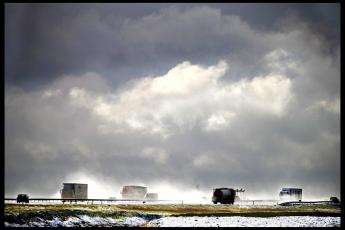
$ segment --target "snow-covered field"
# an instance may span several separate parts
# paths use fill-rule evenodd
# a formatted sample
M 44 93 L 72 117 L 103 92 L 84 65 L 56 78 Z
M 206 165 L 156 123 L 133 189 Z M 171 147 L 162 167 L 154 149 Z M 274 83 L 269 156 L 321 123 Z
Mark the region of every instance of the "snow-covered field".
M 139 226 L 148 222 L 144 218 L 138 217 L 129 217 L 121 219 L 116 219 L 108 217 L 105 218 L 101 217 L 92 217 L 85 215 L 80 215 L 76 217 L 69 217 L 65 220 L 56 217 L 52 220 L 46 220 L 39 218 L 35 221 L 29 222 L 31 223 L 21 225 L 19 224 L 12 224 L 5 222 L 5 227 L 79 227 L 100 226 L 104 227 L 119 226 Z
M 303 216 L 274 217 L 267 218 L 255 217 L 239 217 L 233 216 L 235 217 L 165 217 L 155 220 L 151 221 L 152 224 L 156 224 L 162 227 L 331 227 L 340 226 L 340 217 L 325 217 Z
M 70 217 L 65 220 L 61 220 L 60 218 L 55 218 L 52 220 L 44 220 L 39 218 L 35 221 L 29 222 L 31 223 L 21 225 L 17 224 L 12 224 L 5 222 L 5 227 L 74 227 L 78 226 L 82 227 L 91 226 L 105 226 L 109 227 L 114 226 L 140 226 L 145 224 L 163 227 L 243 227 L 319 227 L 340 227 L 340 217 L 326 217 L 304 216 L 296 216 L 274 217 L 267 218 L 257 217 L 210 217 L 164 217 L 152 220 L 150 220 L 140 217 L 128 217 L 119 219 L 96 217 L 92 217 L 85 215 L 81 215 L 76 217 Z

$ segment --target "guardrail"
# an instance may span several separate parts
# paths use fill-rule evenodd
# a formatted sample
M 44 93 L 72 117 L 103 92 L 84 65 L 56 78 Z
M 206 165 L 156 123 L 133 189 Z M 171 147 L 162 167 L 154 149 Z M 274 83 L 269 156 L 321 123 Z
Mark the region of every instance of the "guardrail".
M 67 198 L 63 199 L 59 198 L 29 198 L 29 203 L 49 202 L 57 202 L 61 201 L 63 203 L 68 203 L 87 202 L 87 204 L 99 203 L 103 204 L 104 203 L 125 202 L 132 202 L 151 203 L 166 202 L 179 203 L 184 204 L 184 200 L 160 200 L 138 199 L 81 199 Z M 235 202 L 235 204 L 239 204 L 248 203 L 252 205 L 266 203 L 271 203 L 278 204 L 278 200 L 242 200 Z M 15 198 L 5 198 L 4 201 L 10 201 L 15 202 L 18 200 Z
M 286 206 L 303 205 L 307 205 L 326 204 L 337 206 L 341 207 L 340 206 L 340 203 L 336 203 L 331 201 L 292 201 L 290 202 L 286 202 L 278 204 L 282 206 Z
M 81 202 L 85 202 L 93 204 L 95 202 L 100 202 L 101 204 L 110 202 L 110 203 L 115 202 L 139 202 L 146 203 L 163 202 L 167 202 L 182 203 L 183 205 L 183 200 L 160 200 L 140 199 L 81 199 L 67 198 L 63 199 L 59 198 L 29 198 L 29 204 L 30 202 L 30 201 L 35 202 L 49 202 L 60 201 L 63 203 L 68 202 L 72 203 L 73 201 L 74 203 Z M 15 201 L 16 203 L 17 199 L 15 198 L 4 198 L 5 201 Z
M 183 200 L 152 200 L 146 199 L 148 200 L 142 199 L 81 199 L 67 198 L 63 199 L 59 198 L 29 198 L 29 203 L 49 202 L 54 202 L 71 203 L 86 202 L 87 204 L 91 203 L 92 204 L 96 203 L 104 204 L 102 203 L 130 202 L 151 203 L 166 202 L 179 203 L 183 204 Z M 274 203 L 281 206 L 307 205 L 327 204 L 340 207 L 341 204 L 330 201 L 294 201 L 281 203 L 280 204 L 278 200 L 241 200 L 237 202 L 234 204 L 249 203 L 253 205 L 263 203 Z M 16 202 L 17 202 L 17 198 L 4 198 L 5 201 Z
M 252 205 L 255 205 L 256 202 L 256 204 L 269 203 L 278 204 L 279 201 L 277 200 L 238 200 L 240 201 L 235 201 L 234 205 L 235 204 L 243 204 L 248 203 Z

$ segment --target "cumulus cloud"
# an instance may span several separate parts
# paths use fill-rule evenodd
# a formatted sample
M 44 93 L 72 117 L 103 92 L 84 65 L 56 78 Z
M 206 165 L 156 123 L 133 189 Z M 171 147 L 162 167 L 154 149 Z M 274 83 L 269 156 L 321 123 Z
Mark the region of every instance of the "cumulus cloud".
M 225 75 L 226 67 L 223 61 L 214 66 L 204 67 L 184 62 L 169 70 L 164 76 L 150 77 L 139 79 L 131 86 L 119 92 L 109 93 L 98 93 L 84 87 L 72 87 L 66 91 L 70 105 L 88 110 L 100 123 L 99 129 L 106 133 L 126 131 L 128 128 L 143 133 L 158 133 L 165 137 L 181 132 L 185 129 L 191 129 L 195 126 L 201 125 L 204 130 L 216 130 L 228 124 L 230 120 L 243 112 L 257 110 L 279 116 L 285 113 L 285 108 L 292 96 L 290 90 L 290 80 L 286 77 L 278 75 L 259 76 L 252 79 L 229 83 L 220 83 L 218 79 Z

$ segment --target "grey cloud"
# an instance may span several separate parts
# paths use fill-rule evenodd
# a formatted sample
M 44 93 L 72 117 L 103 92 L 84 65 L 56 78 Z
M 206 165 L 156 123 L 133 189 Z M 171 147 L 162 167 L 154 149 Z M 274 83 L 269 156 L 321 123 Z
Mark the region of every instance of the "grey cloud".
M 159 180 L 181 183 L 189 187 L 197 182 L 205 189 L 211 189 L 213 185 L 226 183 L 244 186 L 250 191 L 259 191 L 270 192 L 285 182 L 302 184 L 307 189 L 320 183 L 318 176 L 321 172 L 324 183 L 335 191 L 338 187 L 336 165 L 339 149 L 333 147 L 340 145 L 337 139 L 339 130 L 334 130 L 329 140 L 321 135 L 338 123 L 337 116 L 330 112 L 293 115 L 281 118 L 258 111 L 254 114 L 241 114 L 238 120 L 227 128 L 217 132 L 209 132 L 203 129 L 202 123 L 196 121 L 192 127 L 178 128 L 175 118 L 165 121 L 172 123 L 169 127 L 177 132 L 171 137 L 163 138 L 158 134 L 147 134 L 127 129 L 123 132 L 102 134 L 98 128 L 100 121 L 89 110 L 71 103 L 70 93 L 73 87 L 80 86 L 82 82 L 62 80 L 59 85 L 63 93 L 45 98 L 45 90 L 29 93 L 7 93 L 6 120 L 7 126 L 16 128 L 6 133 L 6 144 L 13 148 L 6 151 L 12 154 L 7 160 L 5 169 L 8 174 L 5 182 L 11 184 L 16 180 L 28 187 L 44 176 L 50 176 L 52 182 L 45 185 L 47 192 L 55 189 L 53 181 L 57 184 L 56 173 L 64 179 L 77 172 L 104 177 L 111 183 L 119 184 L 134 180 L 144 181 L 148 183 Z M 160 164 L 154 160 L 144 157 L 140 154 L 146 147 L 159 147 L 168 153 L 166 164 Z M 27 178 L 24 174 L 17 174 L 13 163 L 22 153 L 27 160 L 25 165 L 20 165 L 21 169 L 29 171 L 35 166 L 38 177 Z M 295 120 L 299 121 L 308 128 L 297 140 L 294 134 L 300 126 Z M 314 129 L 307 127 L 308 121 L 313 125 L 321 122 L 322 125 Z M 179 119 L 187 120 L 190 115 L 182 110 L 182 115 Z M 207 159 L 196 165 L 195 162 L 202 154 Z M 206 115 L 213 108 L 210 104 L 203 108 Z M 65 161 L 70 163 L 61 167 L 56 165 Z M 92 82 L 92 78 L 100 80 L 96 74 L 88 80 Z M 274 175 L 273 183 L 269 178 Z M 98 91 L 95 96 L 104 93 Z M 97 88 L 89 91 L 97 92 Z M 316 195 L 322 196 L 322 192 Z M 327 168 L 332 167 L 333 171 Z
M 255 10 L 258 5 L 247 7 L 239 4 L 219 6 L 215 4 L 189 6 L 181 4 L 136 6 L 129 9 L 126 4 L 116 5 L 72 5 L 68 7 L 64 4 L 6 4 L 6 19 L 5 158 L 5 194 L 12 196 L 24 190 L 29 193 L 47 195 L 56 193 L 60 184 L 78 173 L 104 179 L 108 184 L 120 185 L 135 181 L 151 184 L 167 182 L 179 188 L 192 189 L 197 183 L 206 193 L 216 186 L 245 187 L 250 194 L 261 193 L 276 194 L 281 187 L 287 185 L 302 187 L 308 196 L 322 197 L 340 194 L 340 114 L 337 109 L 340 92 L 340 54 L 336 33 L 314 29 L 312 19 L 319 15 L 324 24 L 338 23 L 337 16 L 329 16 L 338 9 L 333 4 L 323 11 L 318 4 L 306 11 L 307 4 L 300 7 L 289 4 L 286 11 L 282 6 L 268 5 L 268 9 Z M 199 78 L 210 64 L 215 69 L 219 60 L 225 60 L 229 67 L 223 77 L 204 82 L 186 78 L 185 94 L 167 87 L 168 96 L 159 91 L 154 92 L 153 81 L 184 61 L 191 61 L 187 66 L 197 65 L 202 68 Z M 293 8 L 297 15 L 282 17 L 271 9 L 287 12 Z M 285 96 L 291 96 L 286 105 L 278 99 L 291 84 Z M 163 136 L 162 131 L 152 132 L 157 125 L 171 135 Z M 262 18 L 256 22 L 254 17 L 268 14 L 267 18 Z M 23 83 L 35 86 L 29 89 L 21 87 Z M 224 91 L 224 95 L 216 100 L 214 95 Z M 329 43 L 326 36 L 334 36 L 335 40 Z M 266 76 L 273 76 L 273 80 L 262 80 Z M 21 22 L 26 30 L 17 29 Z M 276 92 L 274 87 L 281 87 L 282 92 Z M 253 83 L 253 79 L 262 79 L 259 83 Z M 242 97 L 236 96 L 236 86 Z M 149 76 L 145 83 L 142 76 Z M 298 25 L 293 20 L 301 20 Z
M 262 53 L 269 49 L 270 44 L 261 39 L 260 31 L 267 32 L 263 27 L 272 28 L 272 23 L 280 21 L 285 12 L 297 12 L 309 20 L 310 25 L 317 25 L 316 28 L 339 28 L 328 25 L 338 22 L 337 5 L 333 4 L 327 5 L 307 4 L 301 5 L 289 4 L 155 4 L 24 4 L 6 4 L 6 23 L 5 27 L 6 57 L 6 80 L 12 83 L 34 87 L 38 84 L 46 84 L 64 74 L 82 74 L 88 71 L 94 71 L 106 76 L 115 84 L 123 83 L 140 75 L 155 74 L 162 73 L 183 60 L 189 60 L 197 63 L 212 64 L 221 58 L 233 53 L 245 55 L 248 62 L 242 69 L 258 68 L 255 64 Z M 246 26 L 247 22 L 255 28 L 261 28 L 254 31 Z M 236 19 L 238 15 L 242 20 Z M 323 19 L 326 23 L 320 23 Z

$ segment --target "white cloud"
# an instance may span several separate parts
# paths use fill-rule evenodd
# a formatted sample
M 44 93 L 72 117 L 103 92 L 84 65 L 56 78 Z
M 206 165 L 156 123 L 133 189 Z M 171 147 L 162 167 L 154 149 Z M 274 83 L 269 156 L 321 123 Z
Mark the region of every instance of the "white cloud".
M 245 95 L 247 102 L 251 103 L 261 109 L 268 110 L 273 113 L 277 115 L 281 115 L 285 112 L 284 110 L 286 106 L 291 98 L 291 83 L 289 78 L 279 75 L 269 75 L 264 77 L 256 77 L 244 87 L 246 91 Z
M 159 134 L 165 138 L 180 132 L 191 129 L 198 124 L 206 124 L 205 131 L 216 131 L 228 127 L 230 121 L 235 115 L 245 111 L 255 111 L 280 116 L 284 115 L 285 109 L 292 95 L 290 87 L 291 83 L 289 79 L 281 75 L 258 76 L 250 80 L 243 80 L 228 83 L 218 80 L 226 73 L 227 65 L 222 60 L 216 65 L 204 67 L 186 62 L 181 63 L 162 76 L 141 78 L 130 87 L 111 93 L 102 93 L 91 91 L 85 88 L 73 87 L 68 91 L 73 105 L 89 109 L 100 120 L 102 133 L 116 132 L 120 130 L 129 128 L 138 131 Z
M 257 112 L 269 113 L 275 115 L 280 116 L 284 115 L 287 106 L 293 96 L 291 89 L 291 82 L 289 78 L 281 75 L 269 75 L 265 76 L 258 76 L 249 81 L 245 79 L 225 85 L 217 90 L 214 95 L 217 102 L 227 104 L 238 114 L 242 111 L 247 111 L 254 110 Z
M 169 71 L 165 76 L 157 77 L 152 80 L 151 87 L 152 93 L 156 94 L 171 95 L 177 94 L 178 95 L 183 95 L 191 93 L 195 93 L 199 90 L 202 90 L 208 87 L 208 86 L 216 83 L 217 79 L 224 75 L 224 74 L 227 69 L 227 65 L 224 61 L 220 61 L 218 65 L 205 68 L 197 65 L 193 65 L 188 62 L 184 62 L 178 65 Z
M 235 114 L 231 112 L 226 111 L 224 112 L 218 112 L 211 115 L 207 120 L 206 130 L 211 131 L 215 131 L 220 130 L 224 128 L 228 127 L 232 119 L 236 116 Z
M 93 113 L 100 117 L 101 117 L 106 120 L 111 121 L 112 121 L 114 117 L 112 111 L 112 106 L 108 103 L 107 102 L 102 96 L 98 96 L 94 101 Z

